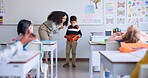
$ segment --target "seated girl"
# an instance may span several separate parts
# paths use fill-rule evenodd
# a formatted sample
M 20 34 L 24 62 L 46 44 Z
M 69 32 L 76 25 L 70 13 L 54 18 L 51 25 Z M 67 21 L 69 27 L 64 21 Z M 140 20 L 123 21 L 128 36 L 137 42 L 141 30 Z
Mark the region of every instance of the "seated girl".
M 143 32 L 138 30 L 135 26 L 132 25 L 127 28 L 127 32 L 125 33 L 121 32 L 117 32 L 115 33 L 106 40 L 109 41 L 118 41 L 120 44 L 120 42 L 131 43 L 145 43 L 146 40 L 148 40 L 148 35 Z

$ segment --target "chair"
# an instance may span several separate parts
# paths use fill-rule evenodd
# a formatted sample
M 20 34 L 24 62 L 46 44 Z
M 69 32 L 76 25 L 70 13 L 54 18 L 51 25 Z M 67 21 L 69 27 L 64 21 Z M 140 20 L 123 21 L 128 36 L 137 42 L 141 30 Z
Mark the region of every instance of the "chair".
M 41 51 L 42 53 L 42 43 L 40 42 L 30 42 L 28 46 L 26 47 L 27 51 Z M 44 63 L 43 62 L 41 57 L 41 63 L 40 64 L 41 68 L 41 72 L 44 74 L 44 78 L 48 78 L 48 64 Z
M 141 64 L 139 73 L 139 77 L 137 78 L 148 78 L 148 64 Z
M 114 51 L 119 50 L 120 44 L 116 41 L 110 41 L 106 42 L 106 50 L 109 50 Z
M 3 49 L 7 47 L 8 45 L 8 43 L 7 42 L 4 42 L 0 43 L 0 49 Z

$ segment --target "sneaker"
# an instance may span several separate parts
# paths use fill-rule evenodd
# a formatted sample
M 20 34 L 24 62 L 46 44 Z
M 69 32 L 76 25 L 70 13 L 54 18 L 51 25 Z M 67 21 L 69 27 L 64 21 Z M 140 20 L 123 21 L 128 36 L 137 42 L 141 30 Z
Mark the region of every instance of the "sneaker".
M 69 67 L 69 63 L 67 63 L 62 66 L 64 67 Z
M 72 64 L 72 67 L 76 67 L 76 65 L 74 64 Z

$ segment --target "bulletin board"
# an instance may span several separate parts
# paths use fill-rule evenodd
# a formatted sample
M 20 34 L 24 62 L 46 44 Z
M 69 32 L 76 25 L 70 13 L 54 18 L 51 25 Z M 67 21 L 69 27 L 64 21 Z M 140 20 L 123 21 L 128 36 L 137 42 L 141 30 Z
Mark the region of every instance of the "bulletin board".
M 122 25 L 131 24 L 138 25 L 138 23 L 148 23 L 148 0 L 104 0 L 104 24 L 107 25 Z
M 47 17 L 50 13 L 50 12 L 55 11 L 63 11 L 67 12 L 69 16 L 73 15 L 77 16 L 78 20 L 78 24 L 91 25 L 101 25 L 103 20 L 102 5 L 102 0 L 0 0 L 0 4 L 1 8 L 0 13 L 0 19 L 2 20 L 0 24 L 17 24 L 19 20 L 24 19 L 28 19 L 32 20 L 35 24 L 40 24 L 45 21 Z

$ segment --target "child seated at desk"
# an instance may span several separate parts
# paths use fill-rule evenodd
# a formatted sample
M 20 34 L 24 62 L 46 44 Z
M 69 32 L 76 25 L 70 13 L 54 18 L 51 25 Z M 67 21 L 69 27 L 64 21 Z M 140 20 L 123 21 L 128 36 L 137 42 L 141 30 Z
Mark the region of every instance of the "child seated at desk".
M 22 46 L 33 40 L 37 38 L 36 36 L 31 36 L 31 32 L 29 31 L 28 30 L 25 34 L 19 41 L 12 44 L 2 50 L 0 50 L 0 64 L 5 64 L 9 62 L 11 58 L 12 59 L 15 55 L 17 55 L 19 51 L 18 50 L 22 49 Z
M 127 32 L 125 33 L 121 32 L 117 32 L 115 33 L 106 40 L 109 41 L 116 41 L 120 43 L 120 42 L 133 43 L 145 43 L 148 39 L 148 35 L 143 32 L 139 30 L 137 30 L 139 29 L 132 25 L 127 28 Z
M 17 30 L 18 36 L 15 40 L 14 38 L 14 41 L 18 41 L 25 35 L 27 31 L 30 31 L 31 32 L 31 36 L 37 36 L 33 34 L 33 22 L 29 20 L 23 19 L 21 20 L 20 20 L 17 26 Z M 30 44 L 28 43 L 23 46 L 23 50 L 26 51 L 27 46 Z M 33 78 L 31 76 L 33 75 L 29 75 L 28 74 L 29 78 Z M 36 42 L 40 41 L 37 39 L 33 41 L 38 41 Z M 41 57 L 42 59 L 42 54 Z M 43 55 L 43 52 L 42 53 Z

